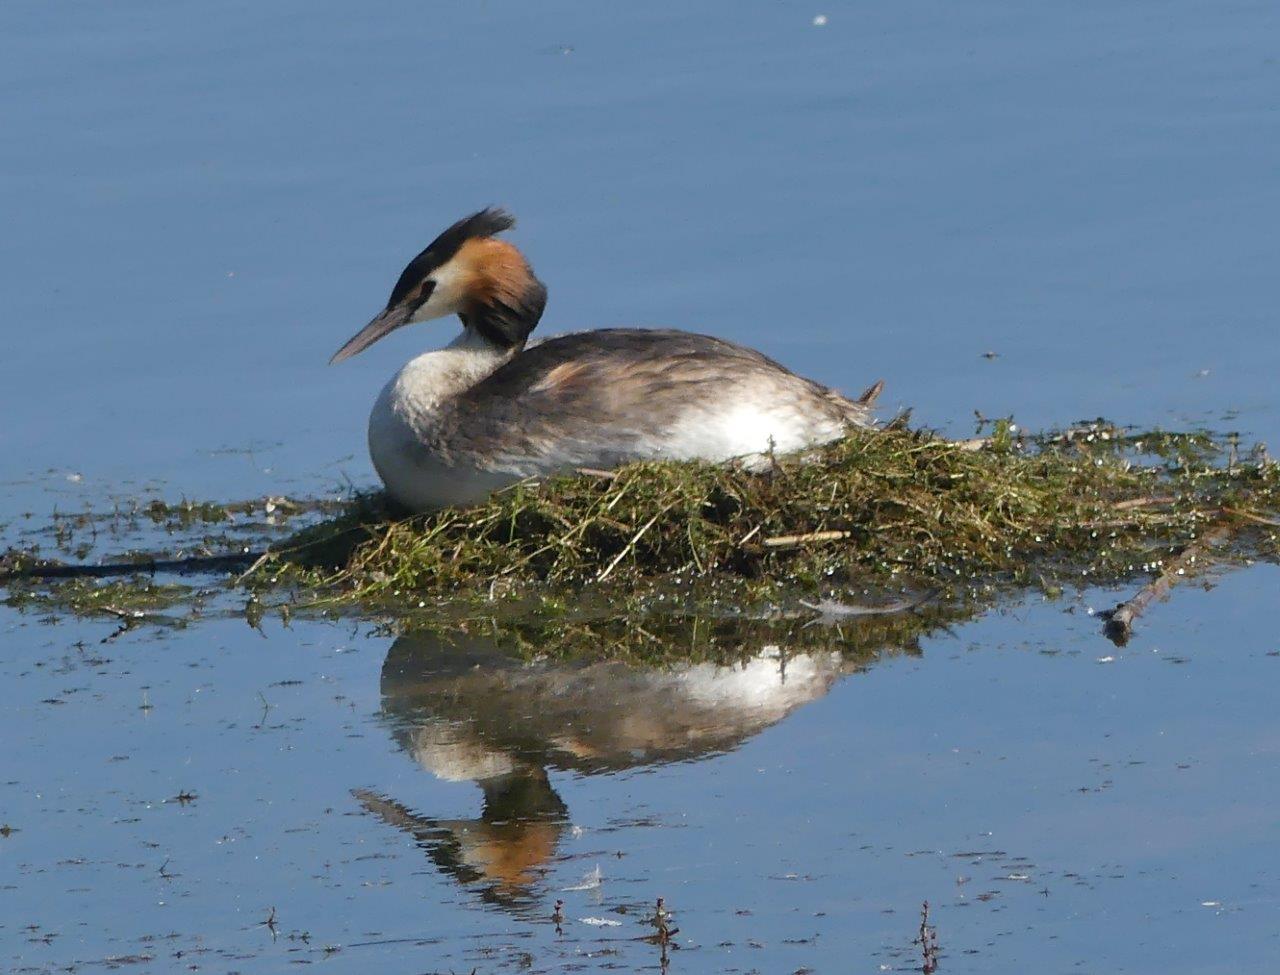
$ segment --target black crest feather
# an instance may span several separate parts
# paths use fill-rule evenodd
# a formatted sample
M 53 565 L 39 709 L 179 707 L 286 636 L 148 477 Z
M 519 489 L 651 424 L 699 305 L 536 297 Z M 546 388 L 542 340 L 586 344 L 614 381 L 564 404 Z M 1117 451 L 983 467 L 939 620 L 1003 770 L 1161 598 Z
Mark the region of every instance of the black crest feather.
M 388 309 L 400 303 L 425 277 L 455 256 L 464 243 L 470 239 L 494 236 L 515 226 L 515 218 L 503 208 L 490 207 L 479 211 L 456 222 L 443 232 L 407 265 L 396 284 L 387 303 Z

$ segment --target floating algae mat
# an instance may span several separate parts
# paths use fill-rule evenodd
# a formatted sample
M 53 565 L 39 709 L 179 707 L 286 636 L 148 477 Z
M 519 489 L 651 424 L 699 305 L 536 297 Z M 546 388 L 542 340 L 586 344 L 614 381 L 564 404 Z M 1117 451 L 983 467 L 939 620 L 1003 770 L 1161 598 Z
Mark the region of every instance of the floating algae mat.
M 945 603 L 990 602 L 993 593 L 1031 587 L 1051 589 L 1073 584 L 1104 585 L 1196 570 L 1210 555 L 1217 563 L 1276 558 L 1280 549 L 1280 470 L 1261 447 L 1244 456 L 1233 437 L 1222 441 L 1207 434 L 1135 433 L 1101 422 L 1028 438 L 1002 422 L 987 440 L 957 443 L 926 432 L 892 427 L 859 433 L 802 457 L 777 457 L 762 471 L 699 463 L 648 463 L 515 485 L 477 506 L 398 518 L 377 495 L 352 498 L 334 516 L 287 534 L 299 517 L 333 514 L 332 504 L 277 501 L 284 518 L 265 524 L 253 503 L 235 510 L 258 514 L 256 551 L 243 530 L 230 550 L 241 564 L 223 590 L 249 589 L 251 613 L 274 608 L 286 613 L 322 606 L 328 610 L 443 619 L 447 607 L 507 606 L 506 619 L 561 606 L 631 611 L 670 598 L 668 605 L 780 605 L 867 588 L 926 591 Z M 9 553 L 11 591 L 55 606 L 58 586 L 16 577 L 43 563 L 38 545 Z M 168 517 L 169 529 L 221 525 L 203 504 L 198 518 Z M 217 538 L 206 535 L 183 553 L 218 559 Z M 78 578 L 65 605 L 99 608 Z M 177 597 L 167 588 L 162 603 L 171 607 Z

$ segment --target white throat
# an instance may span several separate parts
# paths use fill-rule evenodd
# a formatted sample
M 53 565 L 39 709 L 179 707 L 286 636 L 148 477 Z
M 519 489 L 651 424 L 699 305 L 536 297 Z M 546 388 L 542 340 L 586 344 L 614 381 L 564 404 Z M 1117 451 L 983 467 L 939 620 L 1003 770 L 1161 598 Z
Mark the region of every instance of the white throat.
M 391 396 L 390 406 L 408 419 L 434 412 L 442 402 L 470 388 L 488 376 L 514 354 L 514 350 L 502 349 L 487 341 L 470 328 L 465 329 L 444 348 L 424 353 L 409 361 L 383 390 L 383 397 Z
M 406 364 L 384 387 L 370 414 L 368 432 L 371 458 L 389 492 L 401 503 L 415 510 L 428 510 L 452 504 L 475 502 L 511 479 L 490 475 L 458 473 L 447 461 L 433 455 L 423 445 L 432 441 L 449 411 L 450 400 L 477 384 L 514 355 L 517 350 L 504 350 L 483 339 L 469 328 L 445 348 L 420 355 Z
M 490 374 L 515 354 L 515 349 L 503 349 L 465 328 L 459 336 L 442 349 L 435 349 L 411 360 L 384 386 L 369 418 L 370 441 L 378 431 L 387 441 L 420 439 L 436 420 L 449 400 L 466 391 Z

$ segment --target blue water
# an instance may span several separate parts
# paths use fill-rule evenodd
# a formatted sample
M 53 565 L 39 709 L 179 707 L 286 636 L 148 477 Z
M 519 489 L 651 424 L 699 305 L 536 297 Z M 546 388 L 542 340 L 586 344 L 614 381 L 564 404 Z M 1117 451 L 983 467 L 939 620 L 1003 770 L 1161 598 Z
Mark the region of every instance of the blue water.
M 694 328 L 756 344 L 803 372 L 853 391 L 883 376 L 889 399 L 944 429 L 965 429 L 975 409 L 1037 426 L 1104 414 L 1137 424 L 1230 421 L 1265 439 L 1280 439 L 1273 396 L 1276 227 L 1280 11 L 1271 3 L 894 3 L 823 6 L 713 4 L 677 11 L 561 4 L 369 5 L 356 12 L 334 4 L 13 4 L 0 9 L 0 200 L 6 348 L 0 446 L 13 473 L 69 469 L 100 480 L 153 477 L 194 493 L 252 493 L 294 479 L 368 481 L 362 422 L 378 386 L 409 354 L 450 337 L 443 322 L 405 331 L 340 369 L 324 367 L 330 353 L 380 306 L 403 263 L 453 218 L 487 203 L 505 203 L 523 220 L 516 237 L 552 290 L 546 330 L 626 323 Z M 253 462 L 210 462 L 211 450 L 259 448 Z
M 1280 114 L 1280 7 L 1262 2 L 739 4 L 596 6 L 582 4 L 8 3 L 0 6 L 0 522 L 153 489 L 170 498 L 316 494 L 372 483 L 363 420 L 379 385 L 410 354 L 451 337 L 444 322 L 405 330 L 338 368 L 327 357 L 381 305 L 404 262 L 452 219 L 488 203 L 508 205 L 522 221 L 514 235 L 552 291 L 544 330 L 627 324 L 689 327 L 753 344 L 805 374 L 853 392 L 884 377 L 887 404 L 953 433 L 969 433 L 975 410 L 1037 427 L 1100 415 L 1140 425 L 1208 425 L 1280 444 L 1276 401 Z M 389 641 L 355 624 L 302 623 L 261 636 L 241 624 L 211 619 L 180 631 L 140 629 L 101 646 L 114 623 L 59 623 L 2 609 L 0 822 L 18 830 L 0 839 L 0 967 L 39 971 L 133 955 L 132 969 L 275 971 L 304 958 L 340 971 L 507 970 L 623 969 L 660 964 L 634 917 L 664 895 L 682 927 L 673 971 L 909 970 L 920 900 L 931 900 L 946 971 L 1234 972 L 1276 963 L 1279 729 L 1273 709 L 1276 571 L 1261 567 L 1156 608 L 1132 647 L 1115 658 L 1086 611 L 1118 596 L 1022 606 L 926 639 L 923 658 L 894 656 L 699 759 L 586 772 L 526 729 L 567 812 L 524 908 L 496 906 L 431 859 L 435 847 L 363 807 L 351 790 L 372 790 L 421 818 L 457 824 L 482 817 L 479 787 L 434 776 L 402 747 L 403 721 L 379 691 Z M 559 896 L 571 918 L 560 937 L 546 919 Z M 599 889 L 566 892 L 599 864 Z
M 1275 568 L 1227 577 L 1211 592 L 1186 591 L 1146 624 L 1142 638 L 1121 654 L 1102 641 L 1086 608 L 1112 596 L 1027 605 L 921 641 L 921 656 L 892 655 L 798 696 L 785 718 L 734 707 L 733 669 L 701 686 L 721 702 L 691 734 L 682 711 L 654 712 L 652 692 L 611 676 L 550 664 L 549 689 L 518 698 L 480 671 L 455 684 L 358 626 L 306 622 L 260 635 L 239 621 L 207 620 L 177 636 L 138 630 L 101 645 L 114 623 L 45 625 L 9 614 L 6 623 L 3 821 L 18 830 L 0 841 L 0 952 L 9 971 L 49 971 L 137 955 L 142 970 L 173 971 L 184 958 L 205 970 L 278 971 L 294 960 L 327 961 L 340 972 L 632 970 L 659 964 L 642 919 L 660 895 L 677 914 L 676 971 L 915 970 L 919 902 L 929 899 L 947 972 L 1017 971 L 1230 972 L 1269 968 L 1277 956 L 1280 865 L 1274 854 L 1280 729 L 1275 716 L 1276 640 L 1255 609 L 1277 585 Z M 561 813 L 514 836 L 487 817 L 478 783 L 506 763 L 542 772 Z M 654 723 L 671 725 L 657 755 L 607 745 Z M 598 701 L 554 730 L 543 719 L 573 687 Z M 397 803 L 407 822 L 380 816 L 352 795 L 356 789 Z M 566 902 L 561 934 L 550 923 L 554 899 Z M 804 683 L 805 657 L 789 660 L 793 682 Z M 1231 640 L 1217 639 L 1221 619 L 1233 620 Z M 263 924 L 275 908 L 276 936 Z

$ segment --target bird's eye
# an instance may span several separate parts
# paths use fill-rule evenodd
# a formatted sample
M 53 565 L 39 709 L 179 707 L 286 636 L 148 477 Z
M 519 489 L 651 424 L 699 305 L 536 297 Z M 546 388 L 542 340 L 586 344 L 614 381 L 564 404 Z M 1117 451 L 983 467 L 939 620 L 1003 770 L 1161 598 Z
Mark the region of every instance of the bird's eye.
M 431 279 L 427 279 L 421 286 L 419 302 L 424 303 L 430 298 L 436 286 L 436 282 Z

